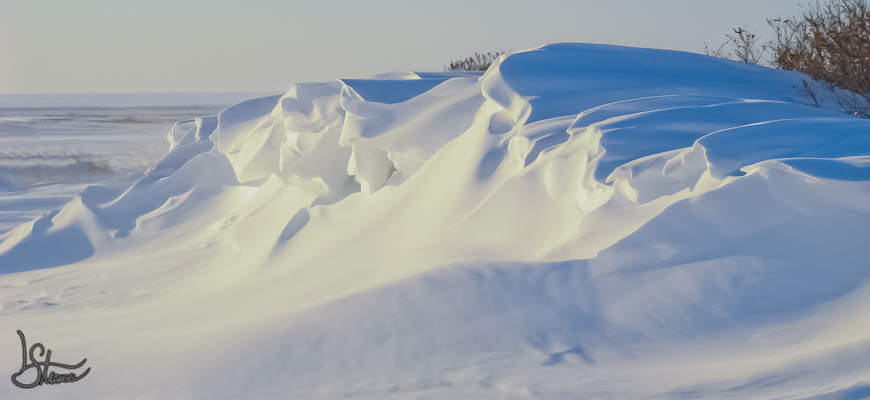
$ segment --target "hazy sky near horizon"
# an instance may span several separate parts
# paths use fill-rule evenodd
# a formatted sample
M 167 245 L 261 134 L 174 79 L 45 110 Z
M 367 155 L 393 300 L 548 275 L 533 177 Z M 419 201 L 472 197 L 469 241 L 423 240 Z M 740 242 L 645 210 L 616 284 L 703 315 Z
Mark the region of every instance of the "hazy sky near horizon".
M 441 70 L 446 63 L 479 52 L 523 49 L 556 42 L 589 42 L 701 52 L 706 44 L 718 48 L 733 27 L 747 26 L 765 40 L 770 35 L 765 19 L 799 14 L 806 1 L 788 0 L 602 0 L 596 1 L 448 0 L 421 2 L 389 0 L 352 1 L 348 0 L 249 0 L 245 2 L 222 0 L 0 0 L 0 94 L 231 91 L 284 91 L 291 83 L 365 77 L 389 71 L 407 70 L 424 71 Z

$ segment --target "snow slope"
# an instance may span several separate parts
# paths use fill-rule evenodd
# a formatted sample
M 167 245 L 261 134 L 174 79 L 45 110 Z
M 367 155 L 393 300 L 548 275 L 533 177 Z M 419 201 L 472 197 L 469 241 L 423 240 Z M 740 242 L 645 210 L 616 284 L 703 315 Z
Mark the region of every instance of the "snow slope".
M 392 73 L 369 79 L 295 85 L 286 95 L 251 99 L 216 114 L 176 125 L 169 134 L 170 152 L 134 183 L 115 182 L 88 187 L 69 204 L 0 237 L 0 354 L 16 355 L 0 367 L 6 377 L 20 369 L 18 329 L 54 350 L 53 360 L 75 362 L 87 356 L 91 374 L 79 382 L 21 390 L 8 381 L 0 386 L 1 398 L 358 398 L 862 398 L 870 396 L 870 200 L 870 122 L 803 104 L 802 76 L 689 53 L 580 44 L 557 44 L 515 53 L 499 61 L 482 76 L 468 73 Z

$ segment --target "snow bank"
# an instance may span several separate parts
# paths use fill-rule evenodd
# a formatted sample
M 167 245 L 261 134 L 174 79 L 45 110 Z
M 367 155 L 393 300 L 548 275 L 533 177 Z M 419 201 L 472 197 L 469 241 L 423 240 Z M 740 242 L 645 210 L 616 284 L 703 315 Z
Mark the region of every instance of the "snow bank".
M 286 95 L 247 100 L 216 115 L 179 123 L 169 132 L 170 152 L 135 183 L 90 186 L 71 203 L 0 238 L 4 325 L 91 359 L 94 370 L 85 380 L 64 386 L 65 397 L 109 397 L 132 391 L 150 396 L 213 398 L 334 398 L 338 397 L 531 398 L 600 397 L 688 398 L 851 397 L 870 389 L 870 284 L 870 231 L 870 122 L 802 103 L 802 76 L 685 52 L 560 43 L 502 57 L 482 76 L 464 73 L 393 73 L 369 79 L 295 85 Z M 16 336 L 2 337 L 0 354 L 18 354 Z M 18 392 L 7 384 L 0 393 Z

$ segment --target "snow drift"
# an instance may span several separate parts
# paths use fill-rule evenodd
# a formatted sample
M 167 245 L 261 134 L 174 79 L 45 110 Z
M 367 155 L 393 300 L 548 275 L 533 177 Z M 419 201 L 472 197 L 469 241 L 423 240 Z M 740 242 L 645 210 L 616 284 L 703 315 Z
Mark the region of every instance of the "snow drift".
M 870 122 L 804 104 L 802 76 L 685 52 L 559 43 L 503 57 L 484 73 L 392 73 L 369 79 L 295 85 L 285 95 L 248 100 L 214 115 L 179 123 L 169 132 L 170 152 L 138 179 L 89 187 L 66 206 L 4 235 L 0 244 L 2 354 L 20 354 L 16 328 L 77 360 L 87 356 L 93 372 L 80 382 L 25 392 L 27 396 L 110 397 L 133 393 L 174 398 L 412 398 L 636 398 L 860 398 L 870 393 L 870 231 Z M 5 397 L 22 393 L 8 383 L 0 388 Z M 13 361 L 0 368 L 8 376 L 18 370 Z

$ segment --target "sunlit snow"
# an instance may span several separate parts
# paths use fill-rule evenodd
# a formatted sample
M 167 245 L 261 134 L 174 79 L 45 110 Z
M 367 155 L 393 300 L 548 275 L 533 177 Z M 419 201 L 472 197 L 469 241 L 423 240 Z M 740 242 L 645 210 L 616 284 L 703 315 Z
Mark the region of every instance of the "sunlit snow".
M 802 398 L 858 399 L 870 395 L 870 123 L 838 112 L 834 93 L 817 108 L 806 102 L 802 75 L 689 53 L 583 44 L 556 44 L 504 56 L 485 73 L 392 73 L 370 78 L 294 85 L 286 94 L 257 98 L 173 126 L 162 154 L 144 170 L 81 184 L 71 201 L 0 236 L 0 376 L 0 398 L 323 398 L 563 399 L 568 398 Z M 91 373 L 80 381 L 24 390 L 7 378 L 21 369 L 19 331 L 53 350 L 52 361 L 74 363 L 86 357 Z M 42 198 L 25 185 L 10 182 L 0 195 Z M 0 126 L 22 126 L 25 117 L 6 116 Z M 114 134 L 82 147 L 114 146 Z M 32 157 L 44 166 L 50 157 L 36 150 Z

